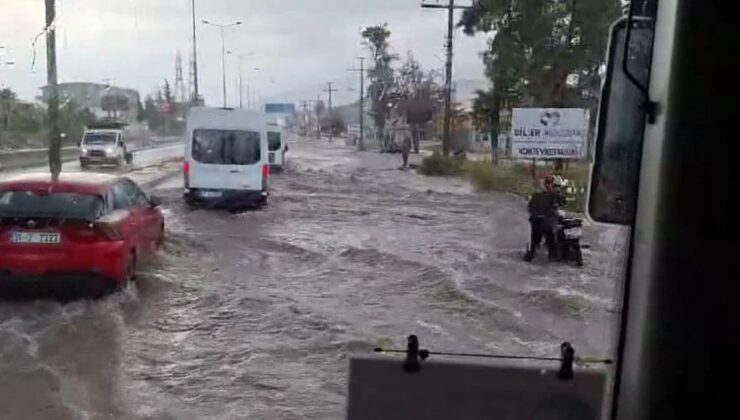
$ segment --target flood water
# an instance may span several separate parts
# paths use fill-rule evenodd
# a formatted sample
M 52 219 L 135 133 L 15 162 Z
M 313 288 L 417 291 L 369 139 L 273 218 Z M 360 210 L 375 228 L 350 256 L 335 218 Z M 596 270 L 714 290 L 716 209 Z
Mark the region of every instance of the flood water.
M 369 152 L 359 153 L 335 142 L 293 138 L 285 172 L 271 176 L 272 198 L 266 209 L 239 214 L 187 208 L 180 199 L 179 177 L 160 186 L 156 194 L 164 196 L 168 239 L 164 250 L 129 289 L 96 302 L 0 302 L 0 402 L 5 418 L 42 419 L 305 419 L 343 419 L 347 383 L 347 358 L 350 353 L 368 353 L 379 345 L 402 346 L 408 333 L 418 334 L 423 346 L 434 350 L 507 353 L 557 356 L 561 341 L 570 341 L 580 355 L 610 356 L 618 314 L 616 307 L 622 231 L 589 225 L 583 229 L 588 246 L 585 268 L 546 263 L 543 258 L 530 265 L 519 260 L 529 235 L 525 203 L 521 198 L 499 193 L 477 194 L 464 179 L 429 178 L 399 169 L 399 156 Z

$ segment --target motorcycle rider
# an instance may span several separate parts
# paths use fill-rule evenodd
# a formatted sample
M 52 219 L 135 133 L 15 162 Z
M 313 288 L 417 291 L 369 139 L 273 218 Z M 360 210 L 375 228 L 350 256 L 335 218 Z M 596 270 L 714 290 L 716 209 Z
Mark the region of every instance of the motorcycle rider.
M 554 225 L 557 219 L 557 212 L 560 206 L 565 205 L 565 200 L 561 193 L 560 189 L 562 182 L 559 177 L 552 175 L 547 175 L 543 181 L 543 190 L 534 193 L 528 202 L 529 219 L 531 230 L 530 244 L 524 256 L 524 261 L 531 261 L 535 255 L 536 251 L 544 236 L 548 251 L 548 256 L 550 260 L 558 260 L 556 241 L 553 230 Z

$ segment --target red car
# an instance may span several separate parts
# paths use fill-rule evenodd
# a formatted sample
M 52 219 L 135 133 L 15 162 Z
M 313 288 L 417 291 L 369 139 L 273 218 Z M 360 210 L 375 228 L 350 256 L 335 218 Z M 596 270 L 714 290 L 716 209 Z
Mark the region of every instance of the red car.
M 149 197 L 131 179 L 109 175 L 84 173 L 80 174 L 62 174 L 57 181 L 52 181 L 49 174 L 25 175 L 16 178 L 0 181 L 0 291 L 11 294 L 56 292 L 100 296 L 110 290 L 124 285 L 135 276 L 137 263 L 161 246 L 164 240 L 164 218 L 159 208 L 160 201 L 155 197 Z

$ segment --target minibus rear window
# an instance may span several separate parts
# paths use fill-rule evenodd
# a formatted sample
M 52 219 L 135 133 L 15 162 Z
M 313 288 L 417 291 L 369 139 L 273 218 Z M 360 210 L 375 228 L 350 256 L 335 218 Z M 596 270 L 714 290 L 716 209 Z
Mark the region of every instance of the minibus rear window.
M 258 163 L 261 158 L 260 133 L 252 131 L 232 130 L 223 130 L 206 129 L 202 130 L 194 130 L 193 134 L 192 153 L 192 157 L 196 162 L 208 164 L 247 165 Z
M 268 132 L 267 134 L 268 146 L 269 151 L 277 151 L 280 149 L 281 145 L 281 133 L 277 132 Z

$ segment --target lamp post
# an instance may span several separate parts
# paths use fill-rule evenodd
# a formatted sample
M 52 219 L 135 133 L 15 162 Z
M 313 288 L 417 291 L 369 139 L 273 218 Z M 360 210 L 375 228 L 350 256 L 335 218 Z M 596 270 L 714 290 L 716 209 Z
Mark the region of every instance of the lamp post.
M 197 57 L 196 34 L 196 21 L 195 4 L 195 0 L 192 0 L 192 40 L 193 46 L 192 55 L 193 85 L 194 89 L 193 96 L 191 99 L 194 104 L 198 103 L 200 99 L 199 94 L 198 72 Z
M 239 108 L 243 110 L 243 93 L 242 86 L 243 88 L 242 67 L 242 61 L 244 58 L 253 56 L 256 53 L 252 52 L 240 54 L 235 54 L 231 51 L 227 51 L 227 54 L 233 55 L 237 58 L 238 68 L 238 78 L 239 100 Z
M 226 90 L 226 81 L 225 58 L 225 40 L 224 33 L 226 28 L 237 26 L 242 24 L 241 20 L 230 24 L 221 25 L 223 24 L 214 23 L 206 20 L 202 20 L 203 24 L 214 26 L 220 29 L 221 39 L 222 49 L 221 47 L 222 57 L 222 76 L 223 98 L 223 107 L 227 107 Z
M 257 105 L 256 88 L 256 83 L 253 77 L 251 85 L 249 82 L 249 76 L 247 79 L 247 109 L 251 109 L 250 103 L 253 102 Z M 252 71 L 256 72 L 260 70 L 260 67 L 255 67 L 246 71 Z M 250 85 L 251 87 L 251 96 L 250 93 Z

